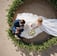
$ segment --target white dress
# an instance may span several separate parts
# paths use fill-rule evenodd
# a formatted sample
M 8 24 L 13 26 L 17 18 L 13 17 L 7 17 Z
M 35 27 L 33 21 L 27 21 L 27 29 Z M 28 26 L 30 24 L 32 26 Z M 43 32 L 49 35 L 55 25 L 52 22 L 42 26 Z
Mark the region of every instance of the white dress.
M 48 19 L 45 17 L 41 16 L 43 20 L 43 22 L 41 26 L 35 29 L 34 28 L 35 34 L 31 36 L 30 34 L 29 36 L 29 31 L 32 29 L 30 25 L 33 24 L 35 25 L 32 27 L 36 26 L 36 22 L 39 16 L 31 13 L 19 13 L 21 14 L 17 14 L 16 20 L 21 19 L 19 20 L 24 19 L 26 22 L 24 28 L 24 30 L 21 35 L 22 36 L 28 39 L 33 38 L 44 31 L 49 34 L 55 36 L 57 36 L 57 19 Z

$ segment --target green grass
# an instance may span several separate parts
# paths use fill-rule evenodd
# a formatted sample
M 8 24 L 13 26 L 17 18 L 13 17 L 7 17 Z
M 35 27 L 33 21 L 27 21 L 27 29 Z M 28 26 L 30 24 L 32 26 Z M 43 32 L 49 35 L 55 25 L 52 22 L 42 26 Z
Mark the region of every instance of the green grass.
M 21 40 L 17 40 L 12 33 L 10 29 L 9 28 L 8 33 L 9 35 L 14 42 L 15 45 L 21 48 L 25 48 L 31 51 L 41 51 L 46 49 L 55 45 L 57 45 L 57 37 L 55 37 L 51 39 L 50 39 L 45 42 L 41 44 L 33 45 L 35 44 L 27 44 L 25 43 Z
M 21 40 L 17 40 L 13 34 L 12 33 L 10 29 L 8 29 L 8 34 L 12 40 L 13 42 L 14 40 L 14 44 L 19 47 L 21 48 L 25 48 L 31 51 L 36 50 L 36 51 L 40 51 L 50 48 L 48 47 L 53 47 L 51 46 L 57 45 L 57 37 L 52 37 L 52 39 L 50 39 L 41 44 L 33 45 L 35 44 L 27 44 L 25 43 Z M 24 0 L 14 0 L 11 6 L 10 5 L 10 9 L 8 11 L 8 16 L 7 14 L 8 19 L 8 23 L 10 27 L 11 28 L 13 21 L 13 19 L 15 12 L 20 6 L 21 5 L 24 3 Z M 51 2 L 57 10 L 57 0 L 49 0 L 49 2 Z
M 12 25 L 13 17 L 15 13 L 15 11 L 19 8 L 17 7 L 21 7 L 19 6 L 23 4 L 23 1 L 21 0 L 14 0 L 11 6 L 10 5 L 10 9 L 8 9 L 8 16 L 7 14 L 8 20 L 8 24 L 11 26 Z

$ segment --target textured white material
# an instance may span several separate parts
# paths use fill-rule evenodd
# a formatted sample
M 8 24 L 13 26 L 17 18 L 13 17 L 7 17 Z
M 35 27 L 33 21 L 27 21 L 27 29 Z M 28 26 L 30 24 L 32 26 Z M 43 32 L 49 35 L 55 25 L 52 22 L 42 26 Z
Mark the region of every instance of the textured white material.
M 35 30 L 35 34 L 31 36 L 28 34 L 31 29 L 32 29 L 30 25 L 33 24 L 35 25 L 32 27 L 36 26 L 36 22 L 39 16 L 31 13 L 19 13 L 21 14 L 17 14 L 16 20 L 20 19 L 24 19 L 26 22 L 24 28 L 24 30 L 21 35 L 22 36 L 28 39 L 33 38 L 39 34 L 44 31 L 49 34 L 55 36 L 57 36 L 57 19 L 48 19 L 45 17 L 41 16 L 43 20 L 43 22 L 41 26 L 35 29 L 33 30 Z

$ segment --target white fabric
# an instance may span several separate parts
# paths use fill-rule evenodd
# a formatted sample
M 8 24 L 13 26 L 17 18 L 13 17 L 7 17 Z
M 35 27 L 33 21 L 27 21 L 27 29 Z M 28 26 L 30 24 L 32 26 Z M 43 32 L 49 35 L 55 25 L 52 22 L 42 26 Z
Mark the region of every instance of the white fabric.
M 17 15 L 16 20 L 20 19 L 24 19 L 26 22 L 24 28 L 24 30 L 21 35 L 22 36 L 28 39 L 33 38 L 44 31 L 49 34 L 55 36 L 57 36 L 57 19 L 48 19 L 45 17 L 41 16 L 43 20 L 43 22 L 41 26 L 35 29 L 35 34 L 31 36 L 27 33 L 32 29 L 30 25 L 33 24 L 35 25 L 32 27 L 36 26 L 36 22 L 39 16 L 31 13 L 21 13 Z

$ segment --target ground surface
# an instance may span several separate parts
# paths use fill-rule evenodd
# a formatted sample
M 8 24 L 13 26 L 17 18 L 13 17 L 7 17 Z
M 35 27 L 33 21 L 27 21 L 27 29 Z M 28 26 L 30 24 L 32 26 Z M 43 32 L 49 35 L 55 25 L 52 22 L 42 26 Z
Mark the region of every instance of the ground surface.
M 24 4 L 17 10 L 17 13 L 28 12 L 28 13 L 32 13 L 42 16 L 50 18 L 55 18 L 56 16 L 55 12 L 53 8 L 50 3 L 49 3 L 45 0 L 46 1 L 42 0 L 31 0 L 27 1 L 25 0 Z M 32 1 L 33 1 L 33 2 L 32 3 Z
M 20 50 L 18 52 L 16 52 L 16 47 L 15 48 L 12 42 L 10 39 L 8 40 L 8 36 L 6 31 L 8 29 L 7 18 L 6 18 L 6 15 L 7 13 L 6 13 L 6 10 L 7 9 L 9 4 L 12 2 L 12 0 L 0 0 L 0 56 L 57 56 L 57 46 L 54 46 L 54 47 L 50 48 L 48 50 L 43 51 L 43 52 L 38 54 L 38 52 L 34 52 L 33 53 L 31 52 L 28 54 L 28 51 L 25 51 L 25 50 Z M 46 12 L 44 13 L 44 16 L 47 16 L 47 14 L 49 15 L 48 17 L 50 17 L 50 15 L 52 16 L 55 17 L 55 15 L 54 12 L 52 8 L 50 9 L 50 8 L 48 8 L 47 13 Z M 40 14 L 39 15 L 43 15 L 43 14 L 41 14 L 41 13 L 45 11 L 43 11 L 44 9 L 42 10 L 42 12 L 41 12 L 41 9 L 39 8 L 39 11 L 38 12 L 40 12 Z M 47 6 L 45 6 L 47 8 Z M 32 7 L 33 8 L 34 6 Z M 32 9 L 31 10 L 32 11 Z M 49 15 L 49 14 L 51 14 Z M 36 4 L 37 4 L 37 3 Z M 36 8 L 36 7 L 35 7 Z M 43 7 L 42 8 L 43 8 Z M 46 14 L 45 13 L 46 13 Z M 30 54 L 30 55 L 29 55 Z

